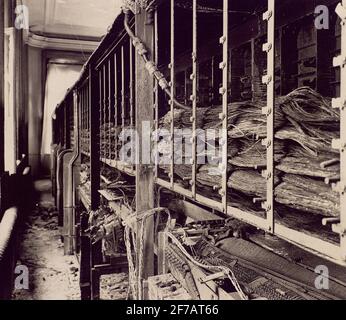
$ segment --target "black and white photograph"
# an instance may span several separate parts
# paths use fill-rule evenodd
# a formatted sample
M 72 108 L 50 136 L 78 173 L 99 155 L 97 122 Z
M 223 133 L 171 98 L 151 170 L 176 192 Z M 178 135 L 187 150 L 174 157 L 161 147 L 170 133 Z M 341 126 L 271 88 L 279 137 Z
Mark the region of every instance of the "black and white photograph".
M 0 301 L 69 301 L 121 303 L 117 312 L 119 319 L 172 317 L 183 319 L 193 316 L 222 318 L 235 302 L 241 302 L 245 308 L 249 301 L 319 301 L 346 300 L 346 0 L 0 0 Z

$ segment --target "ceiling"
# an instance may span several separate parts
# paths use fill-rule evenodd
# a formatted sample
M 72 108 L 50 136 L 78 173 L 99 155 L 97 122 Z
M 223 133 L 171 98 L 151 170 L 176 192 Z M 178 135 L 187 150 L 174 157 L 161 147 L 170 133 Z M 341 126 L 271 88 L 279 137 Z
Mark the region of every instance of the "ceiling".
M 23 4 L 27 6 L 29 10 L 29 23 L 31 33 L 48 37 L 62 38 L 79 40 L 99 40 L 107 32 L 107 28 L 111 25 L 116 17 L 120 13 L 121 0 L 23 0 Z

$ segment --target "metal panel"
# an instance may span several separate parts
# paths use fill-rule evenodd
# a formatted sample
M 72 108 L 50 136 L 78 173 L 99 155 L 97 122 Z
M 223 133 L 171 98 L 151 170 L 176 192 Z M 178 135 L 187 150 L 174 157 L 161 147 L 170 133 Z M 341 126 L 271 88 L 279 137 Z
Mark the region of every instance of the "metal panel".
M 263 51 L 267 51 L 267 75 L 263 77 L 263 83 L 267 85 L 267 106 L 263 111 L 267 117 L 267 137 L 264 142 L 267 149 L 267 168 L 263 173 L 264 178 L 267 180 L 267 196 L 266 201 L 263 205 L 263 207 L 266 211 L 268 224 L 267 229 L 270 232 L 274 232 L 274 179 L 274 128 L 275 86 L 275 13 L 275 0 L 268 0 L 268 11 L 264 13 L 263 18 L 268 24 L 268 42 L 263 45 Z

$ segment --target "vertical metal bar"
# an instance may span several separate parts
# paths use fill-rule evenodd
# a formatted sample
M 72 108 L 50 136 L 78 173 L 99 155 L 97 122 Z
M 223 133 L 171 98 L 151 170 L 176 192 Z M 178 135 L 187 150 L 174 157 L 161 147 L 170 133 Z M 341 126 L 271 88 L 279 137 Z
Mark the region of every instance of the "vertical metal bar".
M 340 98 L 333 100 L 333 107 L 340 108 L 340 144 L 337 146 L 340 151 L 340 181 L 338 185 L 338 190 L 340 193 L 340 241 L 341 259 L 346 262 L 346 0 L 343 0 L 337 5 L 336 12 L 341 19 L 341 52 L 340 56 L 335 58 L 333 63 L 335 67 L 340 67 L 340 90 L 341 94 Z
M 86 106 L 87 126 L 87 130 L 89 133 L 90 135 L 90 112 L 91 114 L 90 105 L 90 97 L 88 91 L 89 93 L 89 89 L 87 85 L 85 89 L 86 95 Z
M 212 87 L 211 98 L 210 96 L 209 101 L 210 105 L 214 105 L 215 101 L 215 61 L 216 57 L 214 56 L 213 55 L 211 62 L 211 89 Z
M 89 120 L 88 113 L 89 113 L 87 101 L 87 88 L 85 87 L 83 87 L 83 102 L 84 118 L 84 128 L 87 132 L 89 127 L 88 118 Z
M 80 110 L 81 108 L 81 115 L 80 119 L 81 129 L 83 133 L 83 136 L 81 137 L 84 137 L 84 119 L 85 121 L 84 115 L 84 111 L 83 106 L 84 108 L 83 97 L 83 88 L 80 88 L 78 92 L 79 96 L 79 99 L 81 107 Z
M 87 126 L 86 122 L 87 118 L 86 113 L 87 112 L 86 109 L 85 97 L 86 93 L 84 86 L 82 89 L 81 87 L 81 103 L 83 115 L 82 117 L 83 125 L 82 124 L 83 130 L 86 130 Z
M 16 173 L 17 147 L 17 138 L 16 121 L 17 117 L 16 106 L 16 65 L 16 32 L 15 28 L 5 28 L 5 59 L 4 63 L 5 67 L 4 80 L 5 90 L 4 88 L 5 96 L 4 127 L 5 143 L 4 154 L 5 158 L 5 170 L 12 174 Z
M 80 90 L 80 101 L 82 112 L 82 120 L 81 118 L 82 124 L 82 129 L 85 130 L 87 129 L 87 122 L 86 124 L 87 117 L 86 112 L 87 114 L 86 105 L 86 91 L 84 85 Z
M 133 128 L 135 124 L 134 121 L 134 91 L 133 93 L 134 86 L 134 82 L 133 84 L 134 78 L 133 58 L 133 49 L 134 51 L 133 45 L 131 39 L 129 39 L 129 56 L 130 64 L 129 62 L 130 74 L 129 87 L 130 95 L 129 93 L 130 101 L 130 124 L 132 128 Z
M 99 147 L 100 153 L 99 152 L 100 158 L 99 160 L 103 159 L 102 158 L 102 134 L 101 129 L 102 123 L 102 119 L 103 111 L 102 113 L 103 104 L 103 100 L 102 93 L 103 95 L 102 86 L 102 69 L 100 69 L 99 72 L 99 112 L 100 116 L 99 121 L 99 139 L 100 149 Z M 92 140 L 92 135 L 91 138 Z
M 87 98 L 86 101 L 87 101 L 86 104 L 85 109 L 86 107 L 87 117 L 87 128 L 90 133 L 91 126 L 90 121 L 91 108 L 90 101 L 90 95 L 88 85 L 85 89 L 85 93 Z
M 91 204 L 90 209 L 95 211 L 99 207 L 100 199 L 98 191 L 100 188 L 100 147 L 98 139 L 100 136 L 99 125 L 101 124 L 97 121 L 97 117 L 101 109 L 102 101 L 101 80 L 102 82 L 101 72 L 100 70 L 98 75 L 96 70 L 95 74 L 89 65 L 89 79 L 88 90 L 90 106 L 90 162 L 90 172 L 91 194 Z M 97 81 L 99 81 L 100 88 L 99 89 Z M 99 105 L 99 110 L 97 110 L 97 105 Z
M 83 141 L 84 139 L 85 132 L 86 126 L 86 117 L 85 100 L 85 94 L 84 87 L 81 87 L 79 91 L 80 100 L 81 110 L 81 118 L 80 118 L 82 130 L 83 130 Z
M 80 91 L 81 102 L 82 116 L 83 126 L 82 124 L 83 134 L 83 143 L 85 146 L 88 140 L 87 138 L 88 136 L 88 115 L 87 98 L 87 92 L 86 87 L 83 86 Z M 87 151 L 87 150 L 88 149 L 84 150 Z
M 274 217 L 274 147 L 274 131 L 275 99 L 275 0 L 268 0 L 268 11 L 264 13 L 263 20 L 267 21 L 268 42 L 263 45 L 263 51 L 267 52 L 267 75 L 263 77 L 263 83 L 267 85 L 267 106 L 263 111 L 267 118 L 267 137 L 264 142 L 267 149 L 267 169 L 263 174 L 267 181 L 267 197 L 263 207 L 266 210 L 268 227 L 268 231 L 273 233 L 275 232 L 274 228 L 275 224 Z
M 112 109 L 111 105 L 112 101 L 111 90 L 111 61 L 109 58 L 108 65 L 108 108 L 108 151 L 108 158 L 109 164 L 112 157 L 111 131 L 112 127 L 111 115 Z
M 344 104 L 341 109 L 340 118 L 341 124 L 340 130 L 342 147 L 340 160 L 341 162 L 340 168 L 341 186 L 340 213 L 341 231 L 341 243 L 342 257 L 346 262 L 346 0 L 342 0 L 342 5 L 344 9 L 344 16 L 342 21 L 341 42 L 341 55 L 344 62 L 341 68 L 341 82 L 340 87 L 341 97 Z
M 154 108 L 155 108 L 154 112 L 155 120 L 154 124 L 155 126 L 155 131 L 158 132 L 159 128 L 159 85 L 157 80 L 155 79 L 154 85 L 155 89 L 155 103 Z M 154 19 L 154 29 L 155 35 L 154 33 L 155 40 L 154 38 L 155 44 L 155 62 L 157 66 L 159 62 L 158 43 L 158 10 L 155 10 Z M 154 169 L 155 181 L 158 177 L 158 156 L 157 152 L 158 148 L 158 142 L 155 136 L 156 151 L 155 156 L 155 171 Z
M 228 0 L 223 0 L 223 36 L 220 38 L 220 42 L 223 46 L 223 60 L 220 65 L 220 69 L 222 69 L 222 88 L 220 89 L 220 93 L 222 96 L 222 114 L 220 114 L 220 118 L 222 121 L 222 128 L 220 145 L 221 147 L 221 164 L 220 168 L 222 173 L 222 184 L 220 192 L 222 199 L 222 206 L 224 213 L 227 213 L 227 195 L 228 181 L 227 177 L 228 157 L 228 74 L 229 66 L 228 51 L 229 41 L 228 37 L 229 19 L 228 15 L 229 7 Z
M 114 57 L 114 84 L 114 91 L 115 89 L 114 97 L 115 101 L 114 106 L 114 111 L 115 131 L 115 159 L 113 160 L 117 161 L 118 159 L 118 154 L 117 150 L 118 146 L 117 147 L 118 141 L 118 68 L 117 59 L 117 55 L 115 52 Z
M 84 118 L 85 124 L 84 123 L 84 128 L 87 133 L 88 129 L 88 107 L 87 109 L 88 103 L 87 104 L 88 99 L 87 94 L 87 90 L 85 86 L 83 86 L 83 88 L 81 90 L 81 96 L 83 96 L 83 100 L 81 102 Z
M 106 141 L 106 131 L 107 115 L 106 111 L 107 107 L 107 85 L 106 78 L 107 80 L 106 73 L 106 63 L 104 63 L 103 68 L 103 125 L 102 129 L 103 133 L 103 143 L 102 147 L 103 157 L 105 159 L 107 158 L 107 154 L 106 152 L 107 148 Z
M 122 89 L 121 93 L 122 97 L 121 104 L 122 110 L 121 108 L 122 118 L 122 133 L 124 132 L 125 126 L 125 102 L 126 104 L 125 95 L 125 59 L 124 46 L 122 46 L 121 49 L 121 71 L 122 75 L 121 80 L 122 85 L 121 87 Z M 124 143 L 125 145 L 124 138 L 122 142 L 122 147 L 124 147 Z
M 197 72 L 198 38 L 197 40 L 198 35 L 197 22 L 197 0 L 193 0 L 193 18 L 192 16 L 193 24 L 193 28 L 192 35 L 193 39 L 192 50 L 193 50 L 192 55 L 192 73 L 190 77 L 192 81 L 192 96 L 189 98 L 192 102 L 192 119 L 191 117 L 192 125 L 192 136 L 191 140 L 192 146 L 192 157 L 191 161 L 192 169 L 192 178 L 190 182 L 192 192 L 192 196 L 195 200 L 196 194 L 196 186 L 197 164 L 197 83 L 198 77 Z
M 175 86 L 175 1 L 171 0 L 171 15 L 170 17 L 171 21 L 170 34 L 171 38 L 170 47 L 170 53 L 171 57 L 170 66 L 170 71 L 171 69 L 170 75 L 171 81 L 170 79 L 171 95 L 170 105 L 171 113 L 171 138 L 170 136 L 171 148 L 170 160 L 171 162 L 170 171 L 169 175 L 172 189 L 174 189 L 174 151 L 174 108 Z

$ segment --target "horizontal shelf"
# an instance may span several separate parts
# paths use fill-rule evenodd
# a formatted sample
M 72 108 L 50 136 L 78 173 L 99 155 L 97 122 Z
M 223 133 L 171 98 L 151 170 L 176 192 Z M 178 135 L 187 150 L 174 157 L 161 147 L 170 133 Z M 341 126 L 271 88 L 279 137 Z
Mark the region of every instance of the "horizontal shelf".
M 136 171 L 127 165 L 122 162 L 114 160 L 103 158 L 101 158 L 100 161 L 115 169 L 116 169 L 126 174 L 131 176 L 135 176 L 136 175 Z

